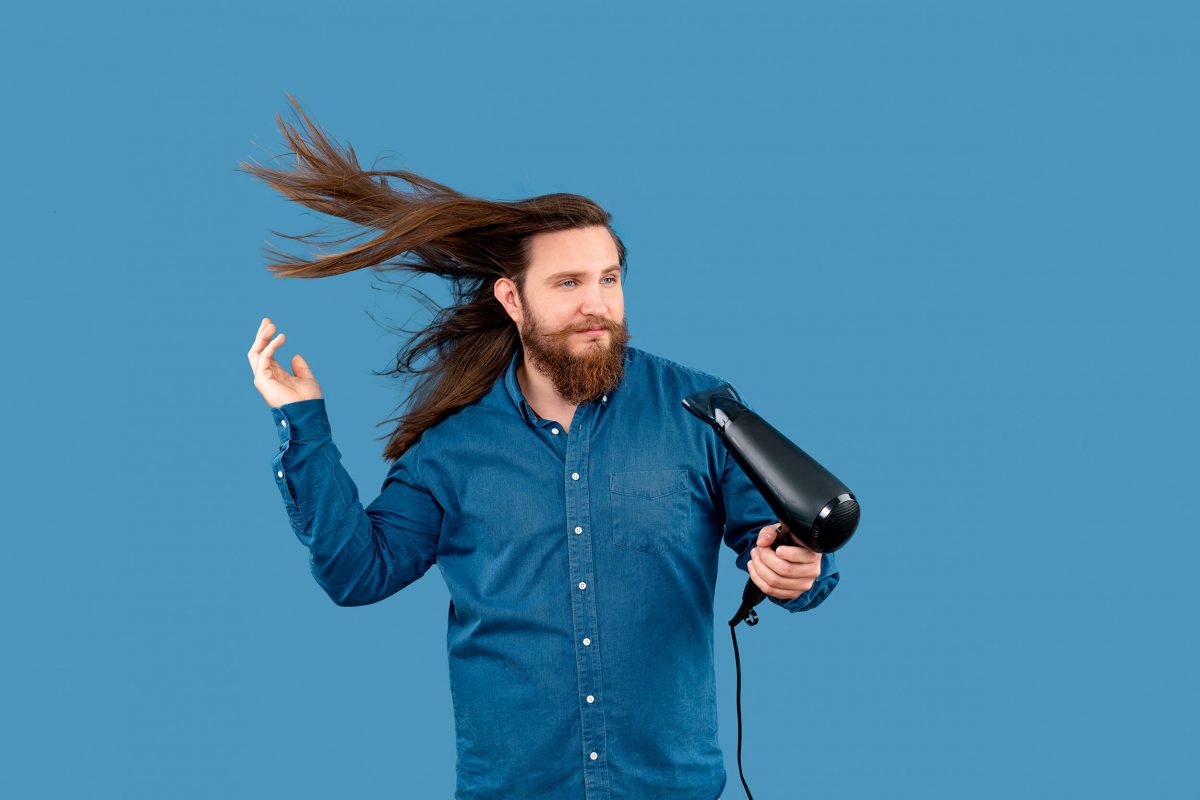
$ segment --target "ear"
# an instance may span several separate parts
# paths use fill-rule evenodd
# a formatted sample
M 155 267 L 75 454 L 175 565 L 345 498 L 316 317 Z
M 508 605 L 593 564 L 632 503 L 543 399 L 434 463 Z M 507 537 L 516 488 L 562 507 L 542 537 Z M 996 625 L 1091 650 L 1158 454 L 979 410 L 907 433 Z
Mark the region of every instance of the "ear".
M 520 304 L 520 298 L 514 282 L 508 278 L 498 278 L 493 285 L 494 295 L 515 323 L 520 325 L 522 320 L 522 310 Z

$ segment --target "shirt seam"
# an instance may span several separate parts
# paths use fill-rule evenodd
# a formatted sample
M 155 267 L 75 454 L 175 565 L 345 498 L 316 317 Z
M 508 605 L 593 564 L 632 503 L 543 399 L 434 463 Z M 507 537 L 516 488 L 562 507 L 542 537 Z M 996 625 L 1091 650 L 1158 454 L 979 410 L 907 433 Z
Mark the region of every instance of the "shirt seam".
M 306 437 L 294 437 L 289 440 L 293 442 L 298 443 L 317 441 L 330 436 L 330 433 L 322 433 L 317 435 Z
M 326 460 L 329 476 L 335 487 L 341 500 L 343 508 L 349 506 L 349 501 L 339 482 L 336 472 L 337 463 L 329 448 L 322 447 L 319 451 Z
M 423 435 L 416 445 L 416 451 L 414 455 L 414 460 L 416 469 L 415 473 L 416 481 L 422 488 L 426 488 L 422 476 L 422 448 L 426 440 Z
M 658 362 L 663 365 L 680 369 L 695 376 L 719 381 L 721 383 L 729 383 L 719 376 L 696 369 L 659 355 L 635 348 L 629 348 L 644 357 Z

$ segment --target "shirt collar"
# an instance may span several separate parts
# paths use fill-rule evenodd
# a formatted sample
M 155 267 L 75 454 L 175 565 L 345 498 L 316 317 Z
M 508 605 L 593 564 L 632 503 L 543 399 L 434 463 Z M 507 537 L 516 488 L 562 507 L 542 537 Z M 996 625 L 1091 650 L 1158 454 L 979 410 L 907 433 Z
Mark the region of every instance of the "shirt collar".
M 527 422 L 534 424 L 535 416 L 525 399 L 517 381 L 517 368 L 523 358 L 523 349 L 519 343 L 505 371 L 504 378 L 505 387 L 511 399 Z
M 523 358 L 523 348 L 519 342 L 504 373 L 504 383 L 511 400 L 528 423 L 536 424 L 538 417 L 526 400 L 517 379 L 517 369 Z M 602 406 L 606 406 L 611 399 L 613 394 L 626 386 L 632 354 L 631 349 L 627 345 L 625 356 L 625 373 L 617 388 L 602 396 L 597 402 Z

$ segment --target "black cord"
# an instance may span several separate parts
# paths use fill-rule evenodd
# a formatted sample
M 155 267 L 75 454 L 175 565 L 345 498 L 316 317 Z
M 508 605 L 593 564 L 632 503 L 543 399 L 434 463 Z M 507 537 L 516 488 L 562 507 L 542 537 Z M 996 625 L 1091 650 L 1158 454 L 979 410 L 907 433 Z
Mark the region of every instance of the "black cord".
M 742 726 L 740 696 L 741 685 L 740 662 L 740 657 L 736 638 L 735 623 L 731 623 L 730 627 L 735 657 L 736 670 L 738 734 L 737 754 L 740 779 L 745 790 L 748 800 L 754 800 L 742 771 L 741 749 L 742 745 Z M 754 622 L 758 621 L 755 617 Z

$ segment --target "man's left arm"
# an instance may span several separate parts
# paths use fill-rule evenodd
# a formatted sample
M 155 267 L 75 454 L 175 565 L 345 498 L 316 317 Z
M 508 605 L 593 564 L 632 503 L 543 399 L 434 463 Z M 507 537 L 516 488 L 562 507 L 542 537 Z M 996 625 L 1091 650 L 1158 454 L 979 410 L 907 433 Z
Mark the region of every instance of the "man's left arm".
M 773 511 L 728 450 L 723 447 L 725 454 L 721 483 L 721 497 L 725 515 L 723 538 L 726 544 L 739 554 L 735 562 L 764 592 L 769 600 L 793 613 L 816 608 L 833 590 L 841 579 L 833 552 L 820 555 L 820 572 L 814 579 L 811 574 L 817 554 L 801 546 L 786 545 L 773 552 L 769 545 L 774 540 L 776 523 Z M 754 573 L 751 573 L 750 561 L 754 559 Z

